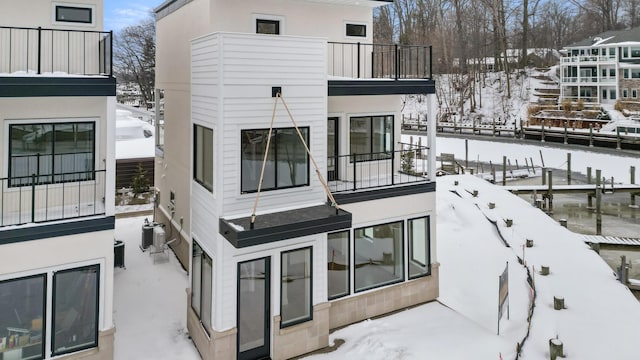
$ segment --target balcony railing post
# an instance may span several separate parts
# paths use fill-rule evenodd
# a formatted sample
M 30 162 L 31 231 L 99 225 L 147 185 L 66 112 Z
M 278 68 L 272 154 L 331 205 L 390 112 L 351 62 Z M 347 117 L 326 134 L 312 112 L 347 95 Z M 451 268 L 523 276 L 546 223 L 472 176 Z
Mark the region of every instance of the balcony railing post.
M 41 42 L 42 28 L 40 27 L 38 27 L 38 40 L 37 47 L 38 45 L 37 66 L 37 74 L 41 74 Z
M 375 63 L 375 58 L 374 54 L 375 54 L 373 50 L 373 46 L 372 44 L 371 59 L 371 77 L 372 79 L 375 78 L 374 73 L 374 69 L 376 64 Z
M 356 183 L 357 185 L 356 174 L 356 170 L 357 156 L 355 153 L 353 156 L 353 190 L 354 192 L 357 188 Z
M 35 223 L 35 193 L 36 179 L 36 175 L 34 172 L 31 176 L 31 223 Z
M 430 79 L 433 78 L 432 65 L 433 61 L 432 63 L 432 45 L 430 45 L 429 48 L 429 77 Z
M 357 76 L 358 80 L 360 78 L 360 74 L 361 68 L 360 69 L 361 53 L 361 43 L 359 42 L 357 42 Z
M 399 70 L 400 60 L 399 53 L 398 44 L 394 44 L 395 60 L 395 80 L 398 80 L 399 78 Z
M 113 42 L 114 44 L 113 30 L 112 30 L 109 32 L 110 36 L 110 71 L 109 76 L 113 76 Z
M 395 151 L 392 151 L 391 154 L 391 184 L 394 185 L 395 185 Z

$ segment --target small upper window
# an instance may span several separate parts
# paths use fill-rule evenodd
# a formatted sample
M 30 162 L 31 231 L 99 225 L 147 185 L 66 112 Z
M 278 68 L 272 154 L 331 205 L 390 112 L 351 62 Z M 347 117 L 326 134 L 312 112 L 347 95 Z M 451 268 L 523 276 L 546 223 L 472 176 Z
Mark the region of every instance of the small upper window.
M 264 34 L 279 35 L 280 33 L 280 21 L 276 20 L 256 19 L 256 32 L 260 34 Z
M 357 37 L 365 37 L 367 36 L 366 31 L 366 25 L 360 24 L 346 24 L 346 36 Z
M 55 6 L 55 20 L 59 22 L 67 22 L 76 23 L 91 24 L 93 20 L 92 8 L 88 7 L 83 7 L 61 6 Z

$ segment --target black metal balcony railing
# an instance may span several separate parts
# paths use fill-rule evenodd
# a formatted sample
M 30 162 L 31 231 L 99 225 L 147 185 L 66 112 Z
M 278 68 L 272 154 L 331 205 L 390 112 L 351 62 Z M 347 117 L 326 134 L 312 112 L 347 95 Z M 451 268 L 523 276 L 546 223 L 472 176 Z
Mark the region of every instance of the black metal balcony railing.
M 30 223 L 38 223 L 57 220 L 68 219 L 105 214 L 105 190 L 106 170 L 98 170 L 96 171 L 58 174 L 52 178 L 53 182 L 40 185 L 41 179 L 35 174 L 25 177 L 0 178 L 0 185 L 2 189 L 0 196 L 0 227 Z M 27 178 L 31 178 L 28 184 L 20 187 L 9 187 L 9 183 L 16 183 L 27 184 Z M 67 179 L 77 179 L 72 181 Z
M 329 42 L 328 46 L 329 60 L 328 58 L 329 75 L 334 76 L 354 78 L 391 79 L 432 79 L 432 46 L 385 44 L 376 44 Z
M 0 26 L 0 73 L 8 73 L 23 72 L 41 74 L 59 72 L 76 75 L 96 75 L 111 76 L 113 72 L 113 32 L 47 29 L 39 27 L 35 28 L 12 27 Z
M 327 175 L 329 188 L 333 193 L 399 185 L 411 183 L 429 181 L 428 166 L 428 147 L 405 144 L 400 144 L 402 150 L 364 154 L 351 154 L 328 157 L 327 167 L 328 171 Z

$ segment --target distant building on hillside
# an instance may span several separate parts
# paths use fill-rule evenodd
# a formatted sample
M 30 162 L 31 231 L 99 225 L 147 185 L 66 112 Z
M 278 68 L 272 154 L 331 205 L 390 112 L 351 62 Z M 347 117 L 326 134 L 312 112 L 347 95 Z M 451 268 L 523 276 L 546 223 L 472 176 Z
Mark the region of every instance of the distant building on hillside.
M 5 0 L 0 2 L 0 173 L 0 359 L 60 359 L 113 360 L 115 327 L 113 319 L 115 192 L 115 126 L 116 82 L 112 70 L 112 32 L 103 31 L 103 0 L 74 0 L 70 2 L 43 0 Z
M 561 101 L 567 99 L 575 102 L 581 100 L 586 104 L 613 103 L 619 100 L 638 101 L 638 89 L 640 89 L 640 26 L 629 30 L 609 31 L 564 47 L 561 52 L 563 56 L 560 60 L 560 71 Z
M 538 66 L 556 61 L 561 56 L 557 50 L 545 48 L 527 48 L 527 54 L 530 58 L 529 62 L 532 62 Z M 467 66 L 480 67 L 481 71 L 493 72 L 501 69 L 500 64 L 496 65 L 496 59 L 499 62 L 503 61 L 504 57 L 504 53 L 501 53 L 499 60 L 495 56 L 476 58 L 467 58 Z M 521 49 L 508 49 L 506 53 L 509 64 L 513 66 L 520 62 L 521 54 L 522 53 Z M 460 58 L 454 58 L 453 63 L 454 67 L 458 67 L 460 63 Z

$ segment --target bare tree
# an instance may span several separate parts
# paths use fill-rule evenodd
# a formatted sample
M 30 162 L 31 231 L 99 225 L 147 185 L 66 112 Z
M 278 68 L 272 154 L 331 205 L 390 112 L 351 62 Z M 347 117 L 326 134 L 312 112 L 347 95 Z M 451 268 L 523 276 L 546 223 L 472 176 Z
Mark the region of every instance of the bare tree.
M 131 81 L 135 83 L 139 86 L 142 98 L 145 104 L 150 104 L 153 100 L 155 84 L 155 23 L 154 19 L 150 17 L 142 21 L 138 24 L 126 27 L 117 33 L 114 45 L 114 66 L 116 77 L 121 81 Z

